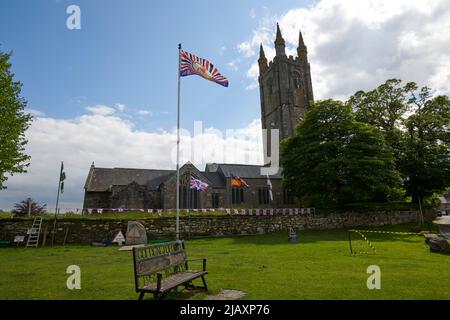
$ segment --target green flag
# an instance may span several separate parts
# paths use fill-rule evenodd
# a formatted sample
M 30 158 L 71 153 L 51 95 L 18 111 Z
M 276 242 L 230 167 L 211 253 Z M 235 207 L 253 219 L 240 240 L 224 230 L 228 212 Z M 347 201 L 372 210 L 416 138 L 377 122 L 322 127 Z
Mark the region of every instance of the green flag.
M 60 190 L 62 194 L 64 191 L 64 181 L 66 178 L 66 177 L 63 166 L 63 161 L 61 164 L 60 181 Z

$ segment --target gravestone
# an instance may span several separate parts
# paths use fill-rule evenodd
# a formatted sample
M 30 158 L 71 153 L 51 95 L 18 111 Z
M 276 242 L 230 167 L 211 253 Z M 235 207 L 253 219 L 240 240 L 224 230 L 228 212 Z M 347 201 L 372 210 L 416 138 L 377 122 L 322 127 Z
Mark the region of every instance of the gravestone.
M 147 236 L 145 228 L 142 224 L 136 221 L 129 221 L 128 223 L 126 235 L 126 244 L 129 245 L 147 244 Z

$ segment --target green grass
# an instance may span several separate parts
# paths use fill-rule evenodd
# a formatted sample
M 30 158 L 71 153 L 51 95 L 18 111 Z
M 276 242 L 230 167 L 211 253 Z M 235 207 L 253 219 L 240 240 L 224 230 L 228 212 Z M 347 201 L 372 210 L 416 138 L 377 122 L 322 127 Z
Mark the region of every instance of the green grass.
M 211 293 L 216 293 L 223 289 L 235 289 L 247 292 L 245 299 L 450 299 L 450 256 L 430 253 L 421 236 L 409 235 L 367 234 L 377 250 L 377 254 L 350 255 L 347 239 L 348 233 L 344 230 L 324 231 L 299 231 L 297 235 L 299 242 L 295 244 L 287 243 L 287 233 L 280 233 L 267 235 L 196 239 L 187 241 L 186 245 L 190 258 L 206 257 L 209 274 L 207 278 Z M 61 246 L 34 249 L 14 248 L 0 249 L 0 299 L 137 299 L 134 289 L 131 252 L 119 252 L 116 247 L 96 248 L 85 246 Z M 73 264 L 79 265 L 81 269 L 81 290 L 67 290 L 66 285 L 66 267 Z M 381 290 L 368 290 L 366 286 L 367 276 L 366 270 L 369 265 L 378 265 L 381 269 Z M 206 293 L 183 291 L 168 297 L 180 299 L 203 299 Z M 382 227 L 375 230 L 410 231 L 411 225 Z M 367 247 L 362 240 L 354 240 L 354 249 L 367 251 Z

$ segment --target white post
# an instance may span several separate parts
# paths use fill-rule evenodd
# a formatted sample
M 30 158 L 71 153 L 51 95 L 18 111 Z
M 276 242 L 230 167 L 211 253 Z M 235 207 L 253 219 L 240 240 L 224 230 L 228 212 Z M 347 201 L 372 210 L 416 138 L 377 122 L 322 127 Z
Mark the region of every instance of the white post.
M 179 50 L 178 63 L 178 86 L 177 109 L 177 152 L 176 175 L 176 180 L 177 178 L 176 185 L 176 241 L 180 240 L 179 237 L 179 215 L 180 187 L 180 183 L 179 160 L 179 156 L 180 134 L 180 82 L 181 76 L 180 78 L 181 55 L 181 43 L 177 45 Z

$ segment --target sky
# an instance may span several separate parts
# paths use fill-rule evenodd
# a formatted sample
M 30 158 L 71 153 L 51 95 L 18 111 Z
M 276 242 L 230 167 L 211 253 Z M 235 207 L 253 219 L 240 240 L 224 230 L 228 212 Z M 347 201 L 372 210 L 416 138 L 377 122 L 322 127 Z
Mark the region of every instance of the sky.
M 67 180 L 61 200 L 61 208 L 78 208 L 82 206 L 84 182 L 92 162 L 99 167 L 118 167 L 174 169 L 177 91 L 178 43 L 182 43 L 183 49 L 210 60 L 229 80 L 230 86 L 225 88 L 196 76 L 181 78 L 182 163 L 189 160 L 202 169 L 206 162 L 262 163 L 261 133 L 257 59 L 259 44 L 263 43 L 267 58 L 272 60 L 274 53 L 273 45 L 277 21 L 286 40 L 287 53 L 295 55 L 298 33 L 301 28 L 308 50 L 315 99 L 334 98 L 344 100 L 359 90 L 371 90 L 389 78 L 398 78 L 434 88 L 436 94 L 447 94 L 450 75 L 450 3 L 445 0 L 408 1 L 404 0 L 322 0 L 310 1 L 276 0 L 217 1 L 193 0 L 188 3 L 179 1 L 111 0 L 68 1 L 58 0 L 1 0 L 0 5 L 0 50 L 12 53 L 11 63 L 15 78 L 23 83 L 22 95 L 28 102 L 27 110 L 35 119 L 26 134 L 28 141 L 26 153 L 32 156 L 28 173 L 11 176 L 6 183 L 7 189 L 0 191 L 0 209 L 10 210 L 14 204 L 28 197 L 47 204 L 51 211 L 55 204 L 60 162 L 64 161 Z M 66 25 L 68 5 L 78 5 L 81 12 L 81 30 L 69 30 Z

